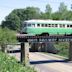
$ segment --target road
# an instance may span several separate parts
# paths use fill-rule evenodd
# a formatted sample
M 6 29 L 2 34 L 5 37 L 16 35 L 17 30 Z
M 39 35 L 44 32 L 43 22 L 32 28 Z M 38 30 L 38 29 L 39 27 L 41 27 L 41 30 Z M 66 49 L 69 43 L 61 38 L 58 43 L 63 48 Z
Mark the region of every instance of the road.
M 72 72 L 72 63 L 70 62 L 68 62 L 63 58 L 50 54 L 46 55 L 48 54 L 39 53 L 35 52 L 34 53 L 30 53 L 29 56 L 30 61 L 31 65 L 32 65 L 40 72 Z
M 50 54 L 46 54 L 38 52 L 30 52 L 29 55 L 30 64 L 32 67 L 33 65 L 35 69 L 36 68 L 38 71 L 39 72 L 72 72 L 72 62 L 68 62 L 63 59 L 65 58 L 62 58 L 62 57 Z M 15 58 L 18 59 L 20 62 L 20 52 L 17 51 L 15 54 L 15 50 L 14 53 L 9 53 L 9 55 L 17 57 Z M 15 47 L 15 49 L 19 49 L 21 47 Z

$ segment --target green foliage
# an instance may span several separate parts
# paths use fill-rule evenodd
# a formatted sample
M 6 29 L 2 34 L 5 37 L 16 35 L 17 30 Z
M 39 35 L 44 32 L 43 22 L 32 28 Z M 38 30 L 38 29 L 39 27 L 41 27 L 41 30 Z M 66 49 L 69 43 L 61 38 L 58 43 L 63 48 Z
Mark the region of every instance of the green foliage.
M 46 6 L 46 13 L 51 13 L 52 11 L 52 9 L 48 3 Z
M 66 17 L 66 20 L 72 20 L 72 11 L 68 11 L 65 17 Z
M 62 2 L 61 1 L 59 8 L 59 12 L 61 16 L 60 17 L 61 20 L 66 20 L 66 16 L 68 11 L 67 8 L 67 6 Z
M 1 52 L 0 53 L 0 72 L 37 72 L 33 70 L 35 69 L 29 68 L 31 67 L 26 67 L 16 62 L 18 61 L 13 57 L 8 56 L 8 55 Z
M 14 31 L 10 30 L 7 28 L 2 28 L 4 29 L 0 28 L 0 45 L 3 50 L 4 51 L 6 47 L 6 44 L 13 43 L 17 42 L 16 37 L 15 33 L 16 34 Z
M 20 23 L 25 20 L 25 14 L 24 13 L 25 9 L 15 9 L 10 13 L 12 13 L 16 14 L 19 18 L 20 19 Z
M 59 8 L 59 12 L 62 13 L 66 12 L 67 10 L 67 6 L 63 3 L 65 2 L 61 2 Z
M 52 9 L 48 3 L 46 6 L 46 12 L 45 13 L 47 17 L 47 19 L 51 19 L 52 18 L 51 15 L 52 13 Z
M 12 13 L 10 14 L 6 17 L 6 21 L 3 21 L 2 23 L 2 27 L 5 28 L 6 27 L 12 30 L 17 30 L 17 32 L 20 28 L 20 20 L 18 16 L 16 14 Z
M 61 18 L 61 14 L 58 12 L 56 12 L 52 14 L 52 19 L 55 20 L 60 20 Z
M 10 30 L 7 28 L 2 28 L 4 29 L 0 28 L 0 44 L 4 44 L 15 43 L 16 42 L 16 38 L 15 34 L 16 34 L 14 31 Z
M 68 53 L 69 49 L 69 43 L 67 42 L 57 42 L 59 43 L 55 43 L 54 47 L 55 45 L 55 49 L 56 47 L 59 51 L 59 53 L 58 54 L 63 56 L 68 57 L 69 51 Z
M 49 16 L 45 13 L 41 13 L 40 19 L 47 19 L 48 17 Z
M 40 15 L 40 11 L 39 8 L 31 7 L 27 7 L 24 12 L 25 16 L 26 14 L 26 19 L 24 20 L 33 19 L 38 19 Z
M 24 9 L 16 9 L 11 12 L 15 14 L 20 18 L 20 20 L 21 22 L 25 20 L 32 19 L 38 19 L 40 15 L 40 11 L 39 8 L 33 7 L 28 7 Z
M 22 22 L 25 20 L 33 19 L 37 19 L 40 18 L 40 12 L 39 8 L 33 7 L 28 7 L 24 9 L 15 9 L 7 16 L 6 17 L 5 21 L 2 22 L 2 26 L 3 28 L 6 27 L 12 30 L 15 30 L 20 31 L 20 27 Z

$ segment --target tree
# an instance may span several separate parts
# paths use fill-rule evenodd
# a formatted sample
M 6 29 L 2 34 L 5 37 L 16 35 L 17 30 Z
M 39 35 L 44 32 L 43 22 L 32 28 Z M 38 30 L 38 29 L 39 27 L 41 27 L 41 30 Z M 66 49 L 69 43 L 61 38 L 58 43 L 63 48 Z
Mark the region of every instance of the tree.
M 6 18 L 6 20 L 2 22 L 2 26 L 3 28 L 6 27 L 12 30 L 16 30 L 19 31 L 20 27 L 20 20 L 18 16 L 16 14 L 13 13 L 9 14 Z
M 49 19 L 53 18 L 51 17 L 52 9 L 48 3 L 46 6 L 46 8 L 45 12 L 48 19 Z
M 31 7 L 27 7 L 24 12 L 25 16 L 26 19 L 24 20 L 34 19 L 38 19 L 40 16 L 40 12 L 39 8 Z
M 61 18 L 61 14 L 59 12 L 56 12 L 52 13 L 52 19 L 55 20 L 60 20 Z
M 68 11 L 66 16 L 66 20 L 72 20 L 72 11 Z
M 2 22 L 2 26 L 3 28 L 6 27 L 10 29 L 19 31 L 20 28 L 23 21 L 31 19 L 39 19 L 40 17 L 40 12 L 39 8 L 33 7 L 28 7 L 24 9 L 14 9 L 7 17 L 6 15 L 5 21 Z
M 61 16 L 60 17 L 61 20 L 65 20 L 66 18 L 67 13 L 68 9 L 67 11 L 67 6 L 62 2 L 61 2 L 59 7 L 59 11 L 57 12 L 59 12 Z
M 40 9 L 35 7 L 28 7 L 24 9 L 16 9 L 11 12 L 14 13 L 19 17 L 21 22 L 25 20 L 32 19 L 38 19 L 40 15 Z
M 5 52 L 5 47 L 6 49 L 7 44 L 11 43 L 15 43 L 16 42 L 16 38 L 15 33 L 14 31 L 10 30 L 7 28 L 2 28 L 4 29 L 0 28 L 0 45 L 3 52 Z
M 40 16 L 40 19 L 48 19 L 48 18 L 47 14 L 42 12 Z
M 15 9 L 10 13 L 12 13 L 16 14 L 19 18 L 20 20 L 20 24 L 23 20 L 24 22 L 25 17 L 24 13 L 25 9 Z

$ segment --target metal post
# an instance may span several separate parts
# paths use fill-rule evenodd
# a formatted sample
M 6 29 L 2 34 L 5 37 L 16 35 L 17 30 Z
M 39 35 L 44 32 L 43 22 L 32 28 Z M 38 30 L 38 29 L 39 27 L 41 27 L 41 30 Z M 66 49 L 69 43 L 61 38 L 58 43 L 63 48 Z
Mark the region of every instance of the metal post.
M 26 66 L 29 65 L 29 43 L 25 42 L 23 43 L 21 43 L 21 63 Z
M 72 61 L 72 41 L 70 41 L 69 53 L 69 60 Z

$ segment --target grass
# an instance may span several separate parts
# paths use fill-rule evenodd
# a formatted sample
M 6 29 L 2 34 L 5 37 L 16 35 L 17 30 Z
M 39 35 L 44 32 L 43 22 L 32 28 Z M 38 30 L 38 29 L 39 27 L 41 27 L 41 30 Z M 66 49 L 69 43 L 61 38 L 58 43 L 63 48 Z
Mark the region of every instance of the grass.
M 1 52 L 0 53 L 0 72 L 36 72 L 33 68 L 27 67 L 24 66 L 16 62 L 18 61 L 13 57 L 10 57 L 10 56 Z

